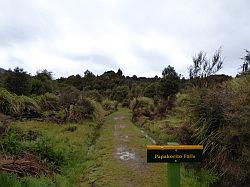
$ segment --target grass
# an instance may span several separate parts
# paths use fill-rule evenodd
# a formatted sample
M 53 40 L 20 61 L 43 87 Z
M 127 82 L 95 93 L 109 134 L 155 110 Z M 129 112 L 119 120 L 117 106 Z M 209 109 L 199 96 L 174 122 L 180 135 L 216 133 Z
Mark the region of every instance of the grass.
M 73 124 L 61 125 L 50 123 L 31 121 L 21 122 L 17 122 L 12 125 L 20 128 L 24 131 L 32 130 L 37 132 L 41 135 L 35 142 L 27 141 L 22 142 L 22 146 L 28 149 L 32 147 L 43 138 L 49 139 L 52 143 L 52 148 L 59 151 L 66 158 L 59 170 L 53 177 L 42 177 L 38 178 L 30 177 L 18 178 L 14 175 L 4 174 L 0 174 L 0 184 L 4 186 L 30 186 L 34 187 L 41 186 L 88 186 L 91 184 L 98 186 L 165 186 L 167 181 L 166 174 L 166 164 L 141 164 L 141 161 L 122 161 L 117 158 L 117 147 L 124 145 L 127 151 L 136 153 L 138 159 L 146 159 L 146 151 L 144 147 L 151 144 L 150 140 L 143 134 L 139 128 L 134 125 L 131 121 L 132 113 L 127 109 L 123 108 L 119 108 L 119 110 L 106 117 L 105 123 L 101 126 L 95 122 L 89 121 L 84 121 L 80 124 Z M 148 122 L 140 127 L 158 142 L 163 145 L 170 141 L 175 141 L 174 137 L 164 131 L 164 127 L 170 126 L 174 127 L 180 123 L 182 119 L 178 116 L 176 111 L 171 114 L 169 113 L 167 118 L 161 120 Z M 181 170 L 182 186 L 207 186 L 218 179 L 215 176 L 207 171 L 202 170 L 198 171 L 186 169 L 182 165 Z M 129 136 L 128 141 L 123 141 L 125 136 Z
M 14 186 L 78 186 L 82 185 L 84 186 L 88 185 L 82 182 L 82 178 L 89 164 L 88 159 L 89 159 L 87 153 L 89 144 L 90 144 L 93 138 L 95 131 L 96 124 L 90 121 L 86 121 L 81 124 L 75 125 L 77 124 L 59 125 L 51 123 L 38 122 L 34 121 L 30 121 L 28 122 L 18 122 L 12 125 L 17 126 L 25 131 L 32 130 L 40 133 L 44 137 L 51 140 L 53 143 L 53 148 L 56 149 L 61 150 L 66 159 L 66 163 L 65 161 L 59 171 L 53 178 L 41 177 L 42 178 L 25 177 L 19 180 L 15 176 L 11 175 L 0 175 L 0 183 L 5 185 L 3 186 L 13 186 L 12 184 L 16 184 Z M 26 141 L 21 143 L 28 148 L 32 148 L 33 142 Z M 67 130 L 71 127 L 77 127 L 73 132 Z M 42 138 L 38 138 L 37 142 L 38 141 Z
M 173 142 L 177 141 L 173 134 L 175 126 L 176 128 L 186 120 L 182 118 L 183 114 L 186 110 L 186 109 L 187 108 L 178 106 L 171 111 L 168 111 L 166 116 L 165 118 L 152 121 L 144 120 L 146 119 L 140 118 L 136 123 L 136 125 L 142 129 L 154 139 L 158 142 L 156 143 L 160 145 L 165 145 L 169 142 Z M 212 183 L 217 182 L 218 178 L 215 174 L 205 170 L 201 170 L 187 169 L 182 163 L 181 165 L 181 186 L 193 187 L 207 187 Z
M 141 159 L 146 159 L 146 151 L 145 146 L 149 144 L 149 141 L 136 126 L 133 125 L 131 121 L 131 114 L 128 109 L 123 108 L 119 108 L 119 110 L 107 117 L 105 122 L 100 131 L 100 136 L 97 141 L 91 154 L 95 161 L 89 169 L 89 174 L 86 179 L 91 183 L 93 183 L 97 186 L 165 186 L 166 182 L 164 166 L 160 165 L 149 165 L 145 163 L 141 165 L 141 162 L 137 160 L 121 161 L 117 155 L 117 148 L 120 146 L 124 146 L 126 150 L 130 152 L 134 152 L 137 157 Z M 125 141 L 123 141 L 125 137 L 129 138 Z

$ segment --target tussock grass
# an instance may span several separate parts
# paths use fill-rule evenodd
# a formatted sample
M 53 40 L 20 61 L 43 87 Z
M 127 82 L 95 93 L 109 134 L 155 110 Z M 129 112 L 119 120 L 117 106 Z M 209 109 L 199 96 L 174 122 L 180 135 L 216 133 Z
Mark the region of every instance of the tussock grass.
M 86 171 L 86 169 L 89 165 L 88 156 L 87 154 L 89 145 L 92 141 L 95 131 L 96 123 L 89 120 L 85 121 L 82 121 L 81 124 L 67 124 L 71 127 L 78 127 L 72 131 L 65 131 L 65 125 L 60 125 L 52 123 L 38 122 L 34 121 L 22 122 L 18 122 L 12 125 L 19 127 L 22 131 L 27 132 L 30 130 L 32 130 L 40 134 L 36 141 L 25 141 L 21 142 L 24 149 L 35 153 L 40 156 L 44 163 L 48 163 L 51 169 L 54 170 L 55 174 L 52 178 L 48 177 L 32 178 L 34 177 L 25 177 L 18 180 L 15 176 L 9 175 L 0 175 L 0 184 L 15 184 L 15 186 L 77 186 L 84 185 L 82 177 Z

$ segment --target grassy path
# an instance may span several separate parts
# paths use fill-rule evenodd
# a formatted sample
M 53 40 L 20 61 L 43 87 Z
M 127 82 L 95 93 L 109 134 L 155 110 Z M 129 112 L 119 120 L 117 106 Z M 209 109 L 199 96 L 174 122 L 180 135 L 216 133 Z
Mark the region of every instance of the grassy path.
M 131 114 L 129 110 L 121 107 L 121 109 L 107 117 L 105 123 L 100 130 L 100 135 L 91 151 L 92 158 L 95 162 L 90 170 L 87 180 L 91 182 L 95 186 L 162 186 L 166 186 L 165 167 L 163 164 L 146 164 L 146 151 L 144 147 L 149 144 L 152 144 L 151 140 L 147 138 L 143 132 L 133 125 L 131 121 Z

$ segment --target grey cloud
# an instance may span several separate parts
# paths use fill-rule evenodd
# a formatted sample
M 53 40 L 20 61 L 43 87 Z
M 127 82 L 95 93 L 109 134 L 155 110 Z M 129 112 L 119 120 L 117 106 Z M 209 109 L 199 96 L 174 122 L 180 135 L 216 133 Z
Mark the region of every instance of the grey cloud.
M 28 0 L 24 0 L 20 1 L 16 0 L 10 0 L 8 1 L 0 0 L 0 46 L 10 46 L 14 44 L 18 44 L 22 45 L 33 41 L 39 38 L 47 39 L 56 32 L 56 25 L 52 17 L 48 13 L 45 9 L 41 9 L 35 4 Z
M 170 60 L 166 57 L 166 55 L 161 54 L 156 51 L 148 50 L 144 50 L 140 48 L 137 48 L 134 50 L 136 55 L 137 56 L 143 60 L 143 62 L 147 64 L 147 68 L 150 70 L 158 72 L 160 72 L 164 69 L 163 68 L 170 64 Z
M 250 49 L 250 29 L 249 18 L 250 0 L 212 0 L 208 1 L 192 0 L 178 0 L 174 1 L 168 0 L 159 0 L 155 1 L 151 0 L 138 0 L 102 1 L 97 0 L 89 1 L 74 0 L 70 1 L 66 0 L 55 1 L 47 0 L 0 0 L 0 46 L 2 51 L 7 51 L 8 59 L 13 63 L 24 66 L 28 64 L 21 56 L 29 56 L 25 50 L 36 49 L 39 57 L 39 52 L 51 57 L 58 56 L 55 51 L 59 50 L 66 51 L 61 57 L 78 63 L 80 62 L 85 66 L 99 73 L 109 69 L 117 69 L 119 65 L 123 62 L 122 66 L 129 73 L 134 72 L 132 64 L 125 64 L 127 60 L 135 59 L 139 56 L 143 67 L 138 70 L 138 76 L 148 69 L 161 73 L 162 69 L 169 64 L 174 65 L 174 55 L 179 53 L 169 53 L 162 54 L 155 50 L 151 50 L 147 51 L 140 47 L 134 48 L 137 36 L 147 36 L 147 33 L 153 32 L 167 38 L 171 38 L 170 42 L 177 41 L 173 46 L 179 47 L 185 56 L 190 56 L 190 60 L 177 68 L 182 68 L 181 73 L 186 72 L 187 67 L 191 63 L 193 55 L 201 50 L 208 52 L 209 57 L 219 46 L 223 46 L 223 54 L 226 58 L 223 72 L 235 75 L 238 71 L 237 69 L 241 63 L 240 57 L 244 54 L 244 49 Z M 107 44 L 107 50 L 100 49 L 100 47 L 105 48 L 104 40 L 98 41 L 108 35 L 111 35 L 110 40 L 114 40 Z M 85 44 L 79 44 L 74 36 L 75 32 L 79 38 L 83 37 L 87 38 Z M 59 40 L 66 44 L 57 49 L 55 42 Z M 67 49 L 74 51 L 83 51 L 82 54 L 67 53 Z M 16 53 L 12 52 L 16 48 L 12 46 L 18 46 L 19 51 Z M 121 63 L 117 58 L 120 52 L 122 56 Z M 121 43 L 128 39 L 129 42 L 123 46 Z M 11 58 L 14 56 L 18 59 L 22 59 L 22 62 Z M 40 41 L 40 47 L 39 45 L 35 42 Z M 122 42 L 115 42 L 120 39 Z M 71 43 L 67 41 L 77 41 Z M 162 45 L 161 40 L 158 45 Z M 125 59 L 127 54 L 128 59 Z M 98 51 L 105 51 L 101 53 Z
M 80 54 L 66 53 L 62 53 L 63 57 L 74 61 L 79 61 L 83 63 L 81 64 L 88 66 L 92 66 L 92 69 L 97 71 L 98 74 L 102 73 L 105 71 L 102 69 L 117 69 L 119 68 L 116 62 L 110 57 L 104 55 L 96 54 Z

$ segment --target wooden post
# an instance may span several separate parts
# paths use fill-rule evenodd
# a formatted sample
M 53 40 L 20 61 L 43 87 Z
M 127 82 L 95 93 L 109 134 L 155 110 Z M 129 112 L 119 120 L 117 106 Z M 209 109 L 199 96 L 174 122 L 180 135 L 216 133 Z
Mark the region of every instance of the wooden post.
M 181 176 L 180 175 L 180 163 L 167 163 L 167 179 L 168 187 L 180 187 Z M 168 145 L 179 145 L 178 143 L 174 142 L 169 142 Z

